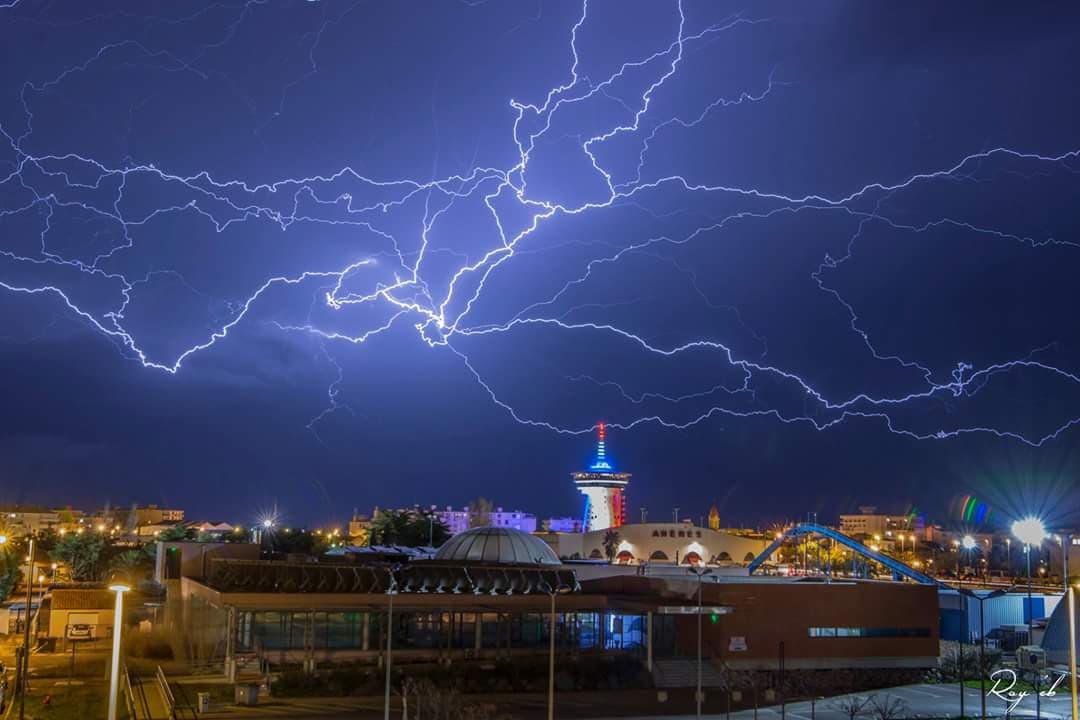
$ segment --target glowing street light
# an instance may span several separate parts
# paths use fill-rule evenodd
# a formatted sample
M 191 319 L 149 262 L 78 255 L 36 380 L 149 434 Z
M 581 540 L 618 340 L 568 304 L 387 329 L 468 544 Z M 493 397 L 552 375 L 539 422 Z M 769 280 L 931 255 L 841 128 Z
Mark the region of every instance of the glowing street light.
M 961 540 L 961 546 L 966 550 L 971 551 L 976 547 L 977 543 L 974 537 L 970 535 L 964 535 Z
M 6 544 L 8 539 L 6 535 L 0 534 L 0 545 Z
M 1029 516 L 1013 522 L 1011 528 L 1013 535 L 1022 542 L 1029 546 L 1034 545 L 1039 545 L 1046 539 L 1047 535 L 1043 522 L 1034 516 Z
M 1027 516 L 1012 523 L 1011 529 L 1014 536 L 1025 544 L 1026 565 L 1027 571 L 1028 621 L 1028 643 L 1032 643 L 1033 635 L 1033 625 L 1031 573 L 1031 545 L 1039 546 L 1047 536 L 1044 524 L 1041 520 L 1033 516 Z
M 113 584 L 108 588 L 116 593 L 112 655 L 112 664 L 110 674 L 110 685 L 107 720 L 117 720 L 117 708 L 122 621 L 123 593 L 130 590 L 129 586 L 122 584 Z

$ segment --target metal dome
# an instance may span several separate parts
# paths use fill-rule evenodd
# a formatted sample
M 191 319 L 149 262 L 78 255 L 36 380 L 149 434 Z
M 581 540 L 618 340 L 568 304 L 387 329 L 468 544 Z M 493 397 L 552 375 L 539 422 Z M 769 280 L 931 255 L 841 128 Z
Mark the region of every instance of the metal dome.
M 462 563 L 482 563 L 512 565 L 562 565 L 561 561 L 548 544 L 533 535 L 513 528 L 493 527 L 481 527 L 468 530 L 452 537 L 438 549 L 434 557 L 435 561 Z

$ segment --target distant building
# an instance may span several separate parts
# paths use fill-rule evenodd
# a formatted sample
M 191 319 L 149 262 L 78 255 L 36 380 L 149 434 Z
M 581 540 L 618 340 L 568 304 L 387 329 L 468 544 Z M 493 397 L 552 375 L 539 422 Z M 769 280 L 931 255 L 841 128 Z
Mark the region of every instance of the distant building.
M 716 505 L 712 504 L 708 517 L 708 525 L 709 529 L 716 531 L 720 530 L 720 518 L 719 511 Z
M 537 520 L 535 515 L 518 510 L 506 511 L 500 506 L 488 514 L 488 526 L 510 528 L 530 533 L 537 532 Z M 439 510 L 433 505 L 430 509 L 440 521 L 449 528 L 451 535 L 456 535 L 469 529 L 472 524 L 473 517 L 467 507 L 457 511 L 448 506 L 444 510 Z
M 885 539 L 902 530 L 908 532 L 921 530 L 917 521 L 908 515 L 887 515 L 877 513 L 877 508 L 872 506 L 864 506 L 859 508 L 859 514 L 840 514 L 840 531 L 846 535 L 853 537 L 870 537 L 881 536 L 877 539 Z
M 0 506 L 0 532 L 12 536 L 18 536 L 50 530 L 58 530 L 71 522 L 74 517 L 73 511 L 51 509 L 39 506 L 25 505 Z M 68 516 L 65 522 L 65 515 Z
M 156 505 L 152 504 L 147 506 L 134 508 L 132 512 L 135 514 L 135 521 L 137 526 L 150 525 L 161 525 L 165 524 L 183 522 L 185 517 L 185 511 L 180 509 L 173 509 L 161 508 Z
M 359 545 L 363 545 L 367 542 L 370 532 L 372 521 L 369 517 L 359 513 L 358 509 L 354 508 L 353 513 L 348 524 L 348 535 L 352 543 Z
M 543 528 L 545 531 L 559 533 L 581 533 L 583 530 L 583 522 L 581 517 L 553 517 L 544 521 Z
M 235 531 L 236 527 L 227 522 L 220 521 L 216 522 L 212 521 L 187 522 L 186 527 L 198 533 L 220 537 L 226 535 Z
M 575 534 L 554 533 L 539 536 L 554 547 L 560 557 L 573 560 L 610 560 L 622 564 L 654 563 L 688 565 L 708 564 L 713 565 L 746 565 L 767 547 L 768 541 L 761 536 L 747 537 L 696 526 L 687 522 L 677 523 L 648 523 L 628 524 L 615 529 L 608 528 Z M 605 543 L 611 531 L 615 532 L 613 554 L 609 559 Z
M 599 423 L 598 428 L 597 453 L 594 461 L 586 471 L 572 473 L 573 480 L 577 488 L 585 497 L 583 519 L 586 532 L 622 526 L 626 520 L 625 488 L 629 483 L 632 474 L 623 472 L 616 472 L 606 454 L 605 423 Z

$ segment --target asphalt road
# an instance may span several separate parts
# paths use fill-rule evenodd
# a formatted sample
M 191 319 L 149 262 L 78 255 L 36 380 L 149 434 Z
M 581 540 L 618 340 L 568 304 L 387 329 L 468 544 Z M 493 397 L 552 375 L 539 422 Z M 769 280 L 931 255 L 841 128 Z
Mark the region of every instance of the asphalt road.
M 790 703 L 782 709 L 779 705 L 758 709 L 757 720 L 849 720 L 849 715 L 842 709 L 846 698 L 875 698 L 881 704 L 888 696 L 904 702 L 902 710 L 891 717 L 898 718 L 960 718 L 960 690 L 958 684 L 922 684 L 858 693 L 817 701 L 812 709 L 809 701 Z M 1040 717 L 1056 720 L 1071 718 L 1071 703 L 1067 681 L 1058 685 L 1055 695 L 1040 698 L 1038 710 L 1035 697 L 1029 696 L 1018 700 L 1015 706 L 1007 713 L 1005 700 L 988 692 L 986 706 L 986 716 L 998 718 Z M 964 696 L 964 716 L 978 718 L 981 713 L 981 691 L 976 688 L 966 688 Z M 730 720 L 755 720 L 755 712 L 751 709 L 731 713 Z M 686 715 L 670 715 L 626 720 L 686 720 Z M 868 720 L 877 717 L 869 704 L 855 718 Z M 728 720 L 726 715 L 702 715 L 710 720 Z

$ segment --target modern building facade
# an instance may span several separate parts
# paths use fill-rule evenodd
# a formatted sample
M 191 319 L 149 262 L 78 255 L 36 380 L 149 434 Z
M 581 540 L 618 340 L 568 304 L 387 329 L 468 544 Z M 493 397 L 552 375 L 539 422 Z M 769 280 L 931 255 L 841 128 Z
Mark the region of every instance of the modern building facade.
M 270 663 L 381 662 L 390 634 L 395 663 L 443 661 L 448 664 L 547 653 L 552 626 L 559 654 L 620 653 L 636 655 L 649 667 L 665 658 L 692 657 L 697 651 L 698 580 L 686 572 L 657 577 L 614 567 L 611 575 L 580 580 L 574 563 L 562 563 L 539 538 L 503 527 L 467 530 L 441 548 L 434 559 L 401 565 L 321 562 L 297 563 L 211 558 L 203 576 L 183 578 L 180 590 L 186 632 L 224 637 L 225 666 L 230 674 L 248 660 Z M 924 668 L 937 664 L 937 591 L 931 586 L 869 581 L 807 582 L 785 578 L 720 575 L 707 578 L 701 587 L 704 622 L 703 644 L 706 661 L 747 669 L 775 669 L 782 655 L 787 667 Z
M 605 424 L 601 422 L 598 426 L 597 452 L 594 461 L 586 471 L 571 473 L 576 487 L 585 497 L 583 523 L 585 532 L 621 527 L 626 522 L 626 511 L 625 490 L 631 478 L 631 473 L 617 472 L 606 454 L 606 433 Z

